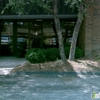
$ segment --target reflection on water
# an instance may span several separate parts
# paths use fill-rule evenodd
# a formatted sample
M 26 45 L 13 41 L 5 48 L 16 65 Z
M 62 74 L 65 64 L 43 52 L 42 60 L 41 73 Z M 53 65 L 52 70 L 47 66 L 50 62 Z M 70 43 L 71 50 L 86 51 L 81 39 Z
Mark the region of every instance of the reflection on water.
M 14 76 L 6 75 L 1 75 L 0 78 L 0 100 L 91 100 L 91 93 L 94 91 L 99 91 L 100 87 L 99 82 L 100 84 L 100 76 L 95 76 L 91 75 L 85 77 L 87 78 L 81 78 L 77 76 L 72 76 L 60 75 L 56 75 L 52 74 L 48 75 L 44 74 L 45 75 L 37 75 L 31 74 L 23 75 L 19 74 L 21 75 L 12 75 Z

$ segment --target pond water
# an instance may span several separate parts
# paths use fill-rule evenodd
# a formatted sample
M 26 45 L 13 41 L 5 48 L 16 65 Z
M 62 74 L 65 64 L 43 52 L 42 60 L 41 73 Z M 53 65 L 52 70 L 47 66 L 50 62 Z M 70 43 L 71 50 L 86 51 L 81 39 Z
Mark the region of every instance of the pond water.
M 0 75 L 0 100 L 92 100 L 91 98 L 91 94 L 94 92 L 100 92 L 100 76 L 96 75 L 80 75 L 80 77 L 75 75 L 64 75 L 51 73 L 49 74 L 34 74 L 30 73 L 32 74 L 27 73 L 29 74 L 25 74 L 7 75 Z

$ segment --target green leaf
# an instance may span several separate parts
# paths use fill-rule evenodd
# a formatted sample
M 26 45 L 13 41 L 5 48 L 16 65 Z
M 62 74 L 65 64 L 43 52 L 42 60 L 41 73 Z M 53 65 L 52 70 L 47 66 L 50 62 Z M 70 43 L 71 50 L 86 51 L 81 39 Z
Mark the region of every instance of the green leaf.
M 2 10 L 1 14 L 4 14 L 5 10 Z

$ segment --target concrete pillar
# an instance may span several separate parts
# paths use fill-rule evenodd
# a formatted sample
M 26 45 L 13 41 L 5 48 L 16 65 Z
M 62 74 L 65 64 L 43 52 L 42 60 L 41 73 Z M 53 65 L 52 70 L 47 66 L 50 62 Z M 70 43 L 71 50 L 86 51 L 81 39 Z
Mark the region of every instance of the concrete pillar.
M 1 22 L 1 20 L 0 23 L 0 56 L 1 54 L 1 30 L 2 32 L 1 25 L 2 27 Z
M 31 40 L 30 27 L 30 22 L 28 22 L 28 45 L 27 43 L 28 47 L 29 51 L 31 47 Z
M 43 30 L 43 20 L 41 23 L 41 42 L 40 47 L 43 48 L 43 33 L 44 35 Z
M 16 56 L 17 56 L 17 21 L 13 21 L 13 55 Z
M 0 19 L 0 56 L 1 54 L 1 35 L 4 25 L 4 21 L 3 23 Z

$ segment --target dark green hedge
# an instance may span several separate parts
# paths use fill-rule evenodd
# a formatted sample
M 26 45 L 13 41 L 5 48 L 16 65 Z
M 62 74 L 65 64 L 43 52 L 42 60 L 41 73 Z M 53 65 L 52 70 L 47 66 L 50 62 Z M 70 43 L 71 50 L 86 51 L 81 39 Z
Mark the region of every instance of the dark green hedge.
M 59 49 L 57 48 L 49 48 L 47 49 L 46 50 L 46 60 L 49 61 L 56 61 L 54 60 L 60 59 Z
M 58 48 L 52 48 L 44 49 L 34 48 L 36 49 L 32 49 L 28 51 L 27 51 L 26 55 L 26 59 L 30 61 L 32 63 L 39 63 L 51 61 L 56 61 L 54 60 L 60 59 L 60 55 L 59 50 Z M 83 52 L 80 48 L 76 47 L 75 58 L 79 58 L 83 56 Z M 65 53 L 67 59 L 69 57 L 70 45 L 65 45 L 64 49 L 65 47 Z
M 45 50 L 43 49 L 36 48 L 34 49 L 29 50 L 26 54 L 26 59 L 30 61 L 32 63 L 36 63 L 45 62 L 46 61 Z

